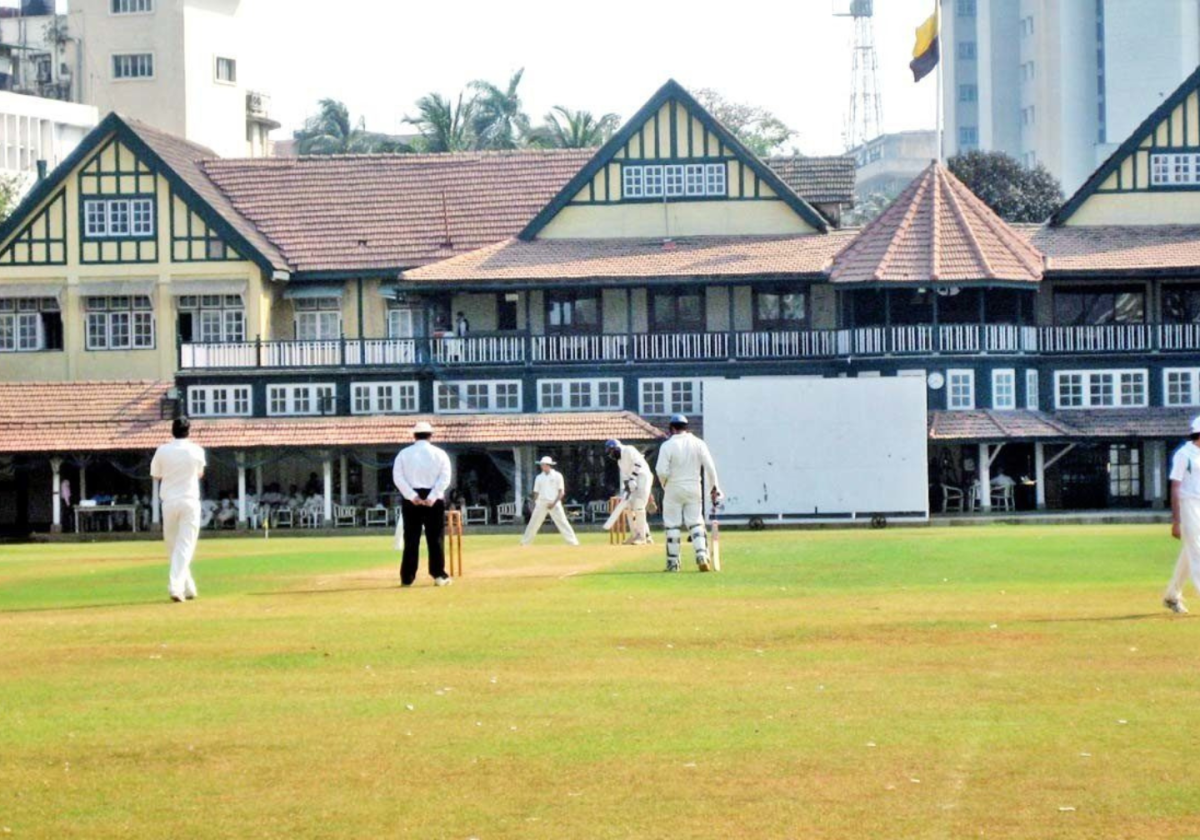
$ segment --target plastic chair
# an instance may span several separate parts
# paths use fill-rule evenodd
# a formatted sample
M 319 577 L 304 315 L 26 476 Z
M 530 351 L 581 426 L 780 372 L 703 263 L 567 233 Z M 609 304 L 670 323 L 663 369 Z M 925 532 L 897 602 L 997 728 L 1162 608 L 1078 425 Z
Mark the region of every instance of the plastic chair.
M 942 495 L 942 513 L 952 512 L 963 513 L 966 502 L 966 495 L 961 488 L 945 484 L 940 484 Z
M 348 505 L 334 504 L 334 527 L 357 527 L 358 521 L 358 508 L 352 505 Z
M 500 503 L 497 507 L 497 524 L 501 525 L 510 524 L 516 521 L 517 507 L 515 502 Z

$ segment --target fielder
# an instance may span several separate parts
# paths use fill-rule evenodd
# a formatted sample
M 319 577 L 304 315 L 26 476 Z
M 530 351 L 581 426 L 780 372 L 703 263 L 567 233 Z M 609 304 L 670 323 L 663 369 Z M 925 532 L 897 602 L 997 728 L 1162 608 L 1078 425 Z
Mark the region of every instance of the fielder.
M 200 481 L 204 474 L 206 459 L 204 450 L 189 440 L 191 422 L 186 418 L 176 418 L 172 425 L 173 441 L 157 448 L 150 465 L 151 477 L 160 481 L 160 494 L 163 534 L 170 560 L 168 593 L 173 603 L 196 598 L 198 591 L 190 570 L 198 540 L 201 522 Z
M 1190 573 L 1194 586 L 1200 591 L 1200 448 L 1196 445 L 1200 437 L 1200 416 L 1191 422 L 1189 440 L 1178 449 L 1173 456 L 1170 477 L 1172 516 L 1172 536 L 1182 542 L 1173 577 L 1166 590 L 1163 601 L 1165 607 L 1175 613 L 1188 613 L 1182 598 L 1183 587 Z
M 628 545 L 643 545 L 652 542 L 647 516 L 646 508 L 653 487 L 654 475 L 641 452 L 633 445 L 623 445 L 619 440 L 611 439 L 604 444 L 608 458 L 618 462 L 622 492 L 628 502 L 631 525 L 629 538 L 624 542 Z
M 569 545 L 578 546 L 579 542 L 568 519 L 562 504 L 565 494 L 565 481 L 561 473 L 554 469 L 556 462 L 549 456 L 544 456 L 539 462 L 542 472 L 535 480 L 533 490 L 535 505 L 520 544 L 524 546 L 530 544 L 538 532 L 548 514 L 559 531 Z
M 698 569 L 705 572 L 710 570 L 704 514 L 703 482 L 707 479 L 711 499 L 714 507 L 720 497 L 718 476 L 710 451 L 704 442 L 690 433 L 688 418 L 680 413 L 670 417 L 669 427 L 671 436 L 660 448 L 655 471 L 664 489 L 662 509 L 666 538 L 667 572 L 679 572 L 681 545 L 681 525 L 685 525 L 689 530 Z

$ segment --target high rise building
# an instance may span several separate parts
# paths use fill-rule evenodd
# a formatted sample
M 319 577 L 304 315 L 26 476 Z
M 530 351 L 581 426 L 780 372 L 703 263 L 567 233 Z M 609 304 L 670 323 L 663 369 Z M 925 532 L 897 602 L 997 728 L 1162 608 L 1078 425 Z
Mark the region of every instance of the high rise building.
M 1165 97 L 1200 64 L 1200 0 L 943 0 L 943 96 L 946 155 L 974 149 L 1004 151 L 1027 165 L 1043 164 L 1059 179 L 1068 195 L 1139 125 L 1147 104 Z

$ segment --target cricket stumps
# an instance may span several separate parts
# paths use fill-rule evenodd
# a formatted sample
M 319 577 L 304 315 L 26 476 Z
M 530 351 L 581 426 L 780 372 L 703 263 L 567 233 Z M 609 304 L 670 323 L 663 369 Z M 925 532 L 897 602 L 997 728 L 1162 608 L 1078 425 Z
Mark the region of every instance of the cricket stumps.
M 628 535 L 628 509 L 616 520 L 613 526 L 608 532 L 610 545 L 620 545 L 624 543 Z M 618 496 L 614 496 L 609 498 L 608 505 L 608 509 L 610 514 L 615 510 L 622 501 L 622 497 Z
M 443 538 L 444 551 L 446 560 L 446 571 L 452 578 L 463 577 L 462 554 L 463 520 L 461 511 L 449 509 L 446 513 L 446 523 Z

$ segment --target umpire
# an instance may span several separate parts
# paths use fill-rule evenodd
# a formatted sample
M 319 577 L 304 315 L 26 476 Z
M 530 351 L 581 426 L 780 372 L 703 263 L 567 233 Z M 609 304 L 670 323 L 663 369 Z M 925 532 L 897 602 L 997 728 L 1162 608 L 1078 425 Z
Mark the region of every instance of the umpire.
M 421 420 L 413 428 L 414 444 L 400 451 L 394 463 L 393 480 L 403 499 L 402 505 L 403 537 L 404 542 L 400 575 L 402 588 L 413 585 L 419 566 L 419 548 L 422 529 L 425 534 L 428 552 L 429 571 L 437 586 L 451 585 L 452 580 L 445 572 L 443 541 L 445 518 L 444 496 L 451 482 L 451 462 L 445 451 L 429 442 L 435 431 L 430 423 Z

